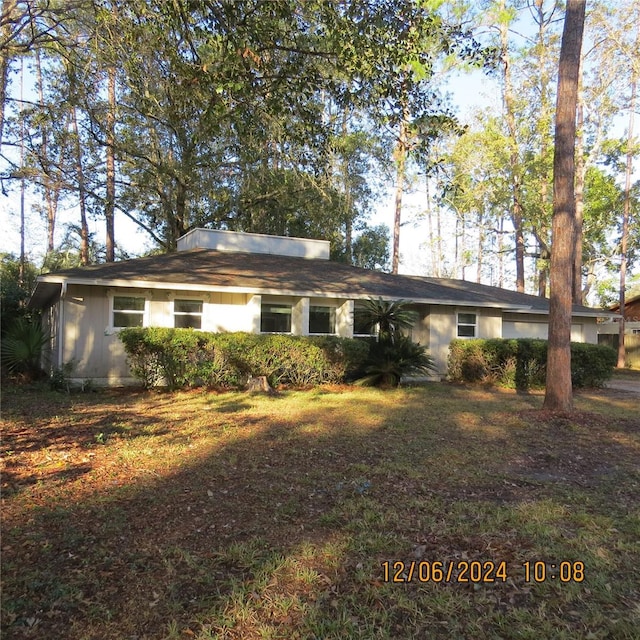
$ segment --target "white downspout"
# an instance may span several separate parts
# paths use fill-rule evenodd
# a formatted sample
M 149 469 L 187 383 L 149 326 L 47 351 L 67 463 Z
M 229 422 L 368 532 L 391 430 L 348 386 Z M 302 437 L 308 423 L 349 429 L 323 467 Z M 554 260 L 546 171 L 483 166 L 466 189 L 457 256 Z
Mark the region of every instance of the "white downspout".
M 64 305 L 67 289 L 67 281 L 63 280 L 61 288 L 60 300 L 59 327 L 59 339 L 58 362 L 58 369 L 62 370 L 63 365 L 64 341 L 66 331 L 64 323 Z

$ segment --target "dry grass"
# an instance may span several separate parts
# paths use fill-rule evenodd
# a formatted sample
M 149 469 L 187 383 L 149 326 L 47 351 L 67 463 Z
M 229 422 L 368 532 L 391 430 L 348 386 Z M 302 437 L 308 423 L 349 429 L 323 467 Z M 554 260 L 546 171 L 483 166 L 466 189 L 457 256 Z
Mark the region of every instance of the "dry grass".
M 540 413 L 542 396 L 434 385 L 390 391 L 344 388 L 285 392 L 273 397 L 196 391 L 173 394 L 114 392 L 69 396 L 40 391 L 5 390 L 3 406 L 3 556 L 2 628 L 4 638 L 130 639 L 191 638 L 249 639 L 258 638 L 636 638 L 640 622 L 640 468 L 640 426 L 635 397 L 609 392 L 585 392 L 577 398 L 579 412 L 570 417 Z M 383 563 L 396 561 L 424 569 L 436 561 L 456 563 L 447 581 L 385 583 Z M 475 561 L 505 563 L 507 580 L 459 582 L 458 568 Z M 560 583 L 549 564 L 584 562 L 585 581 Z M 548 562 L 548 578 L 540 583 L 525 580 L 524 562 Z

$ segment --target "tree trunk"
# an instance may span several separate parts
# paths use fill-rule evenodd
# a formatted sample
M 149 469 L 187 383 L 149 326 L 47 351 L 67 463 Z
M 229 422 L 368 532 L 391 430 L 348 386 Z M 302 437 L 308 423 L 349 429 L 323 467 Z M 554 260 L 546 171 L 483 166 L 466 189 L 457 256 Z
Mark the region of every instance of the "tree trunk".
M 568 412 L 573 409 L 570 342 L 571 329 L 573 269 L 575 245 L 575 147 L 577 95 L 586 0 L 568 0 L 563 33 L 559 63 L 554 160 L 554 193 L 550 281 L 551 285 L 546 387 L 544 405 L 547 410 Z
M 437 261 L 437 266 L 436 277 L 442 277 L 443 273 L 443 263 L 442 238 L 441 206 L 437 202 L 436 211 L 436 239 Z
M 433 227 L 433 210 L 431 202 L 430 189 L 429 174 L 428 169 L 425 173 L 426 203 L 426 207 L 425 211 L 427 216 L 428 226 L 428 232 L 431 263 L 431 276 L 437 276 L 436 259 L 436 251 Z
M 576 162 L 575 197 L 575 250 L 573 270 L 573 304 L 583 304 L 582 270 L 584 199 L 584 188 L 586 169 L 584 153 L 584 95 L 582 85 L 582 65 L 579 76 L 579 82 L 577 102 Z
M 347 264 L 353 265 L 353 226 L 352 203 L 352 198 L 347 151 L 345 150 L 341 165 L 344 195 L 345 244 L 345 257 Z M 343 113 L 341 128 L 343 140 L 347 140 L 348 130 L 348 119 L 349 111 L 346 107 Z
M 504 225 L 504 217 L 505 216 L 501 215 L 499 220 L 498 247 L 498 277 L 497 286 L 503 289 L 504 285 L 504 255 L 503 251 L 504 243 L 503 237 Z
M 72 124 L 75 140 L 75 153 L 76 177 L 78 185 L 78 189 L 80 216 L 80 234 L 81 238 L 80 253 L 80 260 L 82 265 L 85 266 L 89 264 L 89 236 L 86 212 L 86 194 L 82 156 L 82 152 L 79 135 L 77 120 L 76 108 L 74 106 L 71 111 Z
M 111 262 L 115 261 L 115 237 L 114 224 L 115 202 L 115 129 L 116 107 L 116 68 L 110 65 L 107 70 L 108 76 L 108 81 L 107 94 L 108 102 L 106 136 L 106 199 L 105 208 L 106 230 L 106 261 Z
M 394 221 L 393 244 L 392 269 L 392 274 L 398 274 L 399 264 L 399 247 L 401 220 L 402 199 L 404 187 L 406 159 L 407 153 L 408 136 L 407 127 L 406 114 L 404 111 L 400 127 L 398 142 L 396 149 L 396 157 L 397 175 L 395 199 Z
M 538 274 L 538 296 L 547 297 L 550 252 L 548 247 L 550 241 L 548 236 L 549 230 L 545 224 L 547 207 L 552 208 L 549 185 L 551 181 L 550 168 L 548 171 L 546 161 L 549 150 L 548 123 L 552 122 L 552 106 L 550 97 L 551 87 L 549 62 L 550 54 L 549 41 L 547 37 L 547 31 L 552 22 L 557 4 L 548 5 L 545 0 L 534 0 L 535 9 L 532 13 L 538 26 L 535 54 L 538 71 L 539 103 L 537 127 L 540 138 L 540 174 L 538 179 L 540 186 L 540 201 L 534 233 L 539 244 L 539 252 L 536 267 Z
M 477 258 L 477 269 L 476 282 L 481 283 L 482 272 L 483 262 L 483 250 L 484 246 L 485 236 L 483 228 L 483 217 L 482 212 L 479 212 L 478 223 L 478 235 Z
M 505 118 L 509 134 L 511 183 L 512 201 L 511 217 L 514 228 L 515 241 L 516 287 L 518 292 L 525 292 L 524 260 L 525 250 L 521 186 L 519 171 L 519 162 L 517 144 L 517 135 L 510 70 L 510 59 L 508 49 L 508 26 L 505 22 L 500 24 L 501 49 L 501 57 L 503 64 L 503 100 L 505 112 Z
M 4 117 L 6 101 L 6 96 L 11 58 L 11 47 L 9 43 L 11 39 L 12 31 L 12 21 L 16 15 L 17 7 L 17 0 L 3 0 L 1 10 L 1 14 L 3 18 L 3 23 L 0 32 L 0 37 L 3 42 L 8 44 L 0 49 L 0 150 L 2 145 L 4 126 Z
M 25 166 L 25 134 L 24 111 L 24 57 L 21 61 L 20 78 L 20 172 L 21 176 L 20 189 L 20 254 L 18 280 L 20 287 L 24 287 L 25 279 L 26 256 L 25 247 L 25 177 L 24 172 Z
M 41 146 L 41 157 L 40 162 L 43 172 L 42 176 L 47 220 L 47 254 L 53 253 L 55 240 L 55 230 L 59 192 L 59 186 L 51 179 L 50 172 L 51 165 L 48 154 L 49 148 L 48 149 L 49 133 L 46 124 L 46 119 L 43 119 L 41 130 L 42 141 Z M 36 78 L 40 105 L 44 110 L 44 91 L 41 60 L 40 50 L 36 49 L 35 55 L 36 71 Z
M 538 273 L 538 297 L 547 297 L 548 280 L 549 272 L 549 268 L 550 252 L 546 244 L 539 240 L 538 244 L 539 246 Z
M 619 323 L 619 342 L 617 368 L 624 368 L 626 363 L 625 328 L 626 280 L 629 224 L 631 201 L 631 187 L 633 168 L 633 147 L 634 119 L 637 85 L 637 79 L 634 72 L 632 77 L 629 125 L 627 140 L 627 147 L 624 201 L 622 227 L 621 247 L 620 286 L 619 301 L 621 317 Z

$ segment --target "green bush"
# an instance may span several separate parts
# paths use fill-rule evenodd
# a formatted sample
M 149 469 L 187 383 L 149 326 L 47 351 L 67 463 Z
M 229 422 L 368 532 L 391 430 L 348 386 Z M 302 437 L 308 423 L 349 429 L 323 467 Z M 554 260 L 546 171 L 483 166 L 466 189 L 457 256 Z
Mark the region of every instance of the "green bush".
M 451 381 L 460 382 L 490 384 L 522 390 L 544 387 L 546 379 L 547 341 L 538 339 L 480 339 L 466 340 L 456 339 L 451 342 L 449 350 L 448 377 Z M 616 363 L 615 354 L 612 349 L 599 345 L 579 343 L 571 343 L 572 383 L 575 388 L 602 386 L 606 380 L 610 378 Z
M 190 329 L 144 328 L 127 328 L 120 332 L 132 373 L 147 387 L 165 385 L 172 389 L 190 386 L 201 386 L 225 388 L 242 388 L 250 376 L 265 375 L 272 386 L 284 385 L 306 386 L 345 381 L 360 367 L 366 356 L 367 346 L 354 340 L 331 337 L 307 337 L 280 335 L 259 335 L 244 333 L 212 333 L 195 331 Z
M 408 336 L 399 335 L 394 341 L 386 340 L 371 344 L 369 356 L 365 364 L 365 376 L 357 382 L 362 385 L 394 388 L 398 386 L 403 376 L 415 374 L 425 375 L 435 370 L 435 365 L 433 360 L 428 354 L 425 347 L 413 342 Z
M 20 317 L 15 319 L 6 332 L 2 339 L 1 350 L 1 357 L 2 365 L 10 372 L 23 375 L 32 380 L 36 380 L 44 375 L 41 361 L 43 352 L 49 341 L 49 336 L 38 321 Z
M 613 371 L 617 364 L 617 353 L 610 347 L 606 345 L 596 345 L 580 343 L 572 343 L 571 347 L 572 369 L 572 379 L 574 387 L 601 387 L 611 376 Z

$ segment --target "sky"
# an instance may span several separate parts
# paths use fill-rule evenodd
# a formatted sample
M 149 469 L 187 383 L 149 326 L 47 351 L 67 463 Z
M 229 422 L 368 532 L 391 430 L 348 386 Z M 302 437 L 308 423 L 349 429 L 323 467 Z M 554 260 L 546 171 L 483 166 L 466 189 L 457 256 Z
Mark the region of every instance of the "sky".
M 405 194 L 403 200 L 402 225 L 400 239 L 400 273 L 412 275 L 425 275 L 431 257 L 428 248 L 429 236 L 428 224 L 423 215 L 426 207 L 426 187 L 423 181 L 419 181 L 413 190 Z M 476 109 L 494 107 L 500 109 L 501 96 L 498 82 L 481 71 L 471 73 L 459 74 L 453 77 L 447 89 L 451 96 L 451 101 L 463 123 L 470 121 L 473 113 Z M 372 216 L 372 223 L 377 224 L 384 223 L 392 230 L 394 219 L 395 195 L 391 186 L 386 196 Z M 472 274 L 469 270 L 465 274 L 466 279 L 475 278 L 475 268 Z M 454 228 L 449 228 L 449 240 L 452 236 Z
M 428 245 L 429 232 L 427 222 L 420 218 L 425 209 L 426 195 L 423 179 L 412 191 L 405 193 L 403 200 L 402 226 L 400 240 L 400 272 L 406 274 L 429 275 L 430 255 Z M 494 106 L 499 111 L 501 100 L 500 88 L 496 79 L 489 77 L 481 71 L 454 76 L 446 88 L 462 122 L 470 122 L 473 110 Z M 18 254 L 20 243 L 19 225 L 20 199 L 20 189 L 15 187 L 6 195 L 0 195 L 0 251 Z M 116 212 L 115 224 L 117 244 L 131 256 L 139 255 L 154 247 L 153 243 L 141 229 L 121 212 Z M 30 258 L 37 263 L 42 263 L 46 241 L 45 225 L 35 208 L 40 200 L 35 201 L 26 194 L 25 209 L 27 217 L 27 248 Z M 390 184 L 381 197 L 368 222 L 372 225 L 385 224 L 392 230 L 394 217 L 394 187 Z M 64 222 L 77 222 L 78 215 L 75 207 L 60 210 L 57 232 L 57 243 L 62 239 Z M 89 219 L 90 231 L 100 243 L 104 243 L 104 220 Z M 445 243 L 449 256 L 453 251 L 453 228 L 445 228 Z M 465 269 L 464 278 L 475 281 L 476 269 L 472 266 Z M 505 286 L 513 288 L 514 283 L 506 281 Z M 15 79 L 13 89 L 17 90 Z
M 425 186 L 417 186 L 414 190 L 406 193 L 403 202 L 403 224 L 400 243 L 401 262 L 400 273 L 419 275 L 425 273 L 426 256 L 423 244 L 429 238 L 426 223 L 417 221 L 425 206 Z M 499 90 L 495 81 L 491 81 L 480 71 L 476 74 L 466 74 L 455 79 L 448 88 L 460 114 L 464 118 L 477 106 L 486 106 L 499 99 Z M 18 254 L 20 245 L 20 189 L 15 187 L 6 195 L 0 195 L 0 251 Z M 27 192 L 25 200 L 25 209 L 27 221 L 27 250 L 31 259 L 38 263 L 43 260 L 46 244 L 46 228 L 36 209 L 40 202 L 39 198 L 34 199 Z M 121 212 L 116 211 L 115 224 L 117 244 L 130 255 L 135 256 L 155 247 L 147 234 Z M 368 221 L 372 225 L 385 224 L 392 230 L 394 215 L 394 199 L 393 184 L 389 186 Z M 61 205 L 56 235 L 57 242 L 62 241 L 64 222 L 77 223 L 78 215 L 75 207 L 67 208 Z M 105 240 L 104 219 L 89 220 L 89 229 L 102 244 Z M 30 99 L 27 94 L 24 99 Z

